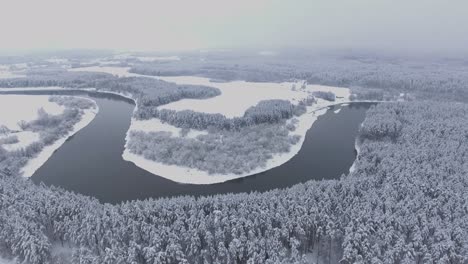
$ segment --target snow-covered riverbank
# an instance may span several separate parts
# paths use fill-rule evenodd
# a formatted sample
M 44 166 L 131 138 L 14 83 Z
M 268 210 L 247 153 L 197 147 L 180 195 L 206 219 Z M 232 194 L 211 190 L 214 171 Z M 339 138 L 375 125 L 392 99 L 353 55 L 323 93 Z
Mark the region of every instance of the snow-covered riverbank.
M 95 117 L 99 110 L 98 106 L 94 109 L 85 109 L 83 115 L 81 119 L 78 123 L 74 125 L 73 130 L 67 134 L 67 135 L 56 141 L 51 145 L 45 146 L 37 156 L 29 160 L 26 164 L 21 170 L 23 177 L 31 177 L 37 169 L 39 169 L 53 154 L 53 153 L 65 143 L 68 138 L 72 136 L 80 130 L 88 125 Z
M 0 95 L 0 120 L 0 124 L 9 129 L 11 131 L 0 135 L 0 138 L 15 137 L 19 140 L 17 143 L 5 145 L 3 146 L 6 151 L 14 151 L 26 147 L 35 142 L 39 142 L 40 138 L 38 133 L 29 131 L 23 131 L 19 123 L 21 121 L 29 122 L 38 118 L 38 110 L 42 108 L 47 113 L 53 115 L 58 115 L 64 112 L 65 107 L 49 101 L 49 96 L 45 95 Z M 46 146 L 33 158 L 29 160 L 21 170 L 23 176 L 28 177 L 32 176 L 37 169 L 44 164 L 57 149 L 71 136 L 90 123 L 96 115 L 99 109 L 96 104 L 95 109 L 85 109 L 82 117 L 80 121 L 74 125 L 73 130 L 65 136 L 56 141 L 51 145 Z M 30 89 L 15 89 L 15 91 L 26 91 Z M 48 88 L 41 88 L 44 90 L 51 90 Z M 53 90 L 60 89 L 55 86 Z M 82 98 L 91 101 L 90 99 Z
M 126 147 L 123 156 L 124 159 L 133 163 L 139 167 L 157 175 L 176 182 L 190 184 L 212 184 L 219 183 L 256 174 L 263 172 L 282 165 L 295 156 L 301 150 L 307 132 L 312 126 L 319 116 L 324 114 L 328 110 L 328 106 L 350 102 L 344 98 L 331 102 L 319 99 L 317 103 L 307 108 L 307 113 L 297 118 L 298 120 L 295 131 L 290 134 L 300 136 L 300 140 L 296 144 L 291 146 L 290 151 L 286 153 L 274 154 L 272 158 L 268 160 L 264 167 L 259 167 L 246 173 L 240 174 L 210 174 L 207 172 L 192 168 L 184 167 L 173 165 L 169 165 L 153 161 L 132 153 Z M 133 119 L 126 139 L 128 141 L 130 131 L 140 131 L 150 132 L 167 131 L 172 132 L 172 136 L 177 137 L 181 129 L 162 123 L 156 119 L 144 121 L 140 121 Z M 194 137 L 199 133 L 203 131 L 190 131 L 196 135 L 188 137 Z
M 255 105 L 262 100 L 279 99 L 289 100 L 293 103 L 298 103 L 316 91 L 333 92 L 336 96 L 336 101 L 332 102 L 321 99 L 315 104 L 307 108 L 307 113 L 297 118 L 296 129 L 290 134 L 300 136 L 300 141 L 291 147 L 288 153 L 274 154 L 264 167 L 259 167 L 247 173 L 239 174 L 212 174 L 197 169 L 165 164 L 147 159 L 141 156 L 131 153 L 126 147 L 122 156 L 124 160 L 132 162 L 136 165 L 154 174 L 179 183 L 198 184 L 210 184 L 219 183 L 260 173 L 282 165 L 295 156 L 301 149 L 307 132 L 312 126 L 319 116 L 324 114 L 329 106 L 350 103 L 350 90 L 346 88 L 305 84 L 301 81 L 297 82 L 271 83 L 261 83 L 241 81 L 227 82 L 213 82 L 208 78 L 193 76 L 149 76 L 130 73 L 128 67 L 104 67 L 95 66 L 71 69 L 71 71 L 88 71 L 109 73 L 121 77 L 150 77 L 182 85 L 201 85 L 214 87 L 220 89 L 221 95 L 203 100 L 185 99 L 162 106 L 161 108 L 177 110 L 190 110 L 208 113 L 219 113 L 229 117 L 242 116 L 248 108 Z M 179 136 L 180 129 L 163 123 L 156 119 L 141 121 L 132 118 L 131 124 L 126 139 L 128 143 L 130 131 L 140 131 L 151 132 L 168 131 L 175 137 Z M 204 131 L 191 131 L 193 137 Z
M 132 162 L 139 167 L 159 176 L 176 182 L 188 184 L 211 184 L 220 183 L 239 178 L 245 177 L 263 172 L 282 165 L 288 161 L 299 152 L 305 139 L 305 134 L 320 115 L 324 114 L 327 110 L 326 107 L 314 112 L 312 109 L 298 118 L 299 121 L 295 130 L 292 134 L 301 136 L 299 142 L 294 145 L 292 145 L 289 152 L 280 154 L 276 154 L 270 159 L 266 163 L 265 167 L 259 167 L 246 173 L 240 174 L 210 174 L 207 172 L 192 168 L 169 165 L 153 161 L 132 153 L 126 148 L 123 155 L 123 158 L 128 161 Z M 138 126 L 131 126 L 129 131 L 134 130 L 138 130 Z M 156 127 L 145 130 L 156 131 L 161 131 Z M 126 139 L 128 141 L 128 133 Z

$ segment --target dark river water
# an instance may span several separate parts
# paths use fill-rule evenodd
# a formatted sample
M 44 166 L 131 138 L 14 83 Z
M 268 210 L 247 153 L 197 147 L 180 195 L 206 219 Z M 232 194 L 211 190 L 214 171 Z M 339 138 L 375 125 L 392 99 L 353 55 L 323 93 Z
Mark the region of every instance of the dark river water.
M 71 191 L 95 197 L 102 202 L 117 203 L 129 200 L 175 196 L 180 195 L 210 195 L 219 193 L 261 191 L 286 187 L 309 180 L 336 179 L 348 172 L 356 156 L 354 145 L 359 127 L 365 117 L 365 112 L 372 105 L 368 103 L 354 103 L 347 106 L 334 106 L 318 119 L 306 135 L 305 142 L 299 153 L 286 163 L 280 166 L 259 174 L 218 184 L 202 185 L 180 184 L 152 174 L 122 159 L 126 134 L 135 105 L 132 101 L 116 95 L 107 95 L 81 91 L 77 92 L 70 91 L 66 94 L 77 94 L 90 97 L 99 105 L 100 111 L 92 122 L 67 140 L 31 178 L 36 183 L 58 186 Z M 33 91 L 26 94 L 52 94 L 50 91 Z M 333 113 L 337 108 L 341 108 L 340 113 Z

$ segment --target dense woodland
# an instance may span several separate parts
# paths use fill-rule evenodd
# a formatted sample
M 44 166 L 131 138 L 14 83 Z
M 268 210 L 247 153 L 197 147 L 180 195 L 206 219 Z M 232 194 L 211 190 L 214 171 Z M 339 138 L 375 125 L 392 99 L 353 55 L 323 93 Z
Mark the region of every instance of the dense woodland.
M 162 121 L 177 127 L 183 128 L 203 130 L 225 130 L 238 131 L 243 128 L 263 124 L 276 124 L 293 117 L 298 116 L 306 112 L 306 107 L 311 105 L 315 102 L 315 98 L 311 97 L 299 102 L 297 105 L 287 100 L 268 100 L 260 101 L 258 104 L 247 109 L 242 117 L 236 117 L 230 118 L 218 113 L 217 114 L 197 112 L 190 110 L 177 111 L 168 109 L 159 109 L 155 107 L 150 107 L 137 111 L 136 118 L 143 119 L 157 118 Z
M 263 101 L 247 110 L 243 117 L 228 118 L 223 115 L 195 112 L 190 110 L 178 111 L 157 108 L 160 106 L 183 99 L 205 99 L 220 95 L 219 89 L 211 87 L 191 85 L 178 85 L 152 78 L 138 77 L 132 77 L 120 78 L 107 74 L 84 72 L 50 71 L 42 69 L 26 78 L 0 79 L 0 87 L 10 88 L 21 87 L 40 87 L 59 86 L 69 88 L 95 88 L 100 91 L 109 91 L 129 95 L 139 103 L 134 117 L 142 119 L 158 118 L 176 127 L 198 129 L 238 130 L 244 127 L 267 123 L 276 123 L 304 113 L 307 106 L 315 102 L 314 97 L 310 97 L 300 102 L 296 105 L 286 100 L 271 100 Z M 333 92 L 322 95 L 329 99 L 334 97 Z
M 50 70 L 42 69 L 33 73 L 26 78 L 0 79 L 0 87 L 6 88 L 25 87 L 45 87 L 56 86 L 81 89 L 86 88 L 94 88 L 100 91 L 107 91 L 124 94 L 128 94 L 138 101 L 138 107 L 136 115 L 142 117 L 150 117 L 150 113 L 159 106 L 183 99 L 203 99 L 213 97 L 220 94 L 219 89 L 205 86 L 185 85 L 177 85 L 173 83 L 166 82 L 152 78 L 134 77 L 119 78 L 110 74 L 86 72 L 70 72 L 62 70 Z
M 230 174 L 230 173 L 239 174 L 246 173 L 258 168 L 265 167 L 267 160 L 271 159 L 273 155 L 289 152 L 290 148 L 299 141 L 300 137 L 296 135 L 290 135 L 284 123 L 268 124 L 250 126 L 238 131 L 227 131 L 223 130 L 197 136 L 197 138 L 187 138 L 173 137 L 170 132 L 152 132 L 148 133 L 140 131 L 132 131 L 127 146 L 130 152 L 161 163 L 198 169 L 209 173 Z
M 386 100 L 404 93 L 404 99 L 418 99 L 410 103 L 381 103 L 369 110 L 357 139 L 360 149 L 353 171 L 339 180 L 311 181 L 284 189 L 261 193 L 227 194 L 198 198 L 186 197 L 128 202 L 114 205 L 100 203 L 96 199 L 33 183 L 18 176 L 18 168 L 43 146 L 32 145 L 12 154 L 0 146 L 0 255 L 29 263 L 271 263 L 468 263 L 468 106 L 460 102 L 468 102 L 468 73 L 466 60 L 441 60 L 429 62 L 419 59 L 408 61 L 390 57 L 354 56 L 316 56 L 292 55 L 283 63 L 283 57 L 253 58 L 249 56 L 209 54 L 201 61 L 198 55 L 187 55 L 182 61 L 144 63 L 133 61 L 133 72 L 154 75 L 203 75 L 217 80 L 280 81 L 302 78 L 311 83 L 352 87 L 355 100 Z M 283 119 L 293 117 L 297 110 L 279 101 L 266 101 L 252 108 L 233 126 L 228 122 L 227 129 L 213 125 L 224 121 L 223 117 L 182 111 L 174 113 L 156 108 L 163 104 L 186 98 L 207 98 L 220 94 L 217 89 L 200 86 L 179 86 L 149 78 L 119 78 L 106 74 L 38 70 L 26 78 L 0 80 L 0 87 L 63 86 L 73 88 L 93 88 L 132 95 L 138 102 L 137 117 L 145 119 L 156 116 L 169 123 L 184 128 L 217 128 L 201 138 L 207 145 L 200 145 L 189 138 L 183 138 L 181 148 L 169 153 L 173 143 L 166 133 L 149 135 L 135 132 L 132 150 L 177 165 L 181 158 L 190 160 L 193 167 L 219 172 L 215 165 L 225 161 L 223 156 L 211 156 L 212 163 L 201 163 L 193 149 L 207 150 L 215 140 L 227 140 L 231 152 L 264 154 L 255 149 L 257 143 L 281 151 L 267 141 L 238 145 L 228 139 L 244 138 L 243 132 L 249 131 L 261 138 L 280 135 L 290 129 Z M 24 124 L 24 128 L 43 131 L 52 124 L 62 124 L 57 118 L 42 113 L 40 119 Z M 237 160 L 228 164 L 240 172 L 252 164 L 251 160 Z M 156 152 L 145 149 L 145 143 L 165 145 Z M 53 140 L 53 134 L 46 133 L 40 138 Z M 0 127 L 0 133 L 10 133 L 7 128 Z M 66 131 L 68 125 L 63 124 L 60 131 Z M 279 137 L 280 142 L 294 139 Z M 56 103 L 68 101 L 55 98 Z M 2 143 L 14 142 L 14 137 Z M 429 97 L 432 101 L 419 101 Z
M 361 92 L 364 88 L 371 89 L 375 88 L 385 92 L 385 96 L 393 97 L 403 93 L 409 93 L 421 98 L 432 98 L 436 96 L 443 100 L 468 102 L 468 64 L 465 58 L 430 58 L 390 55 L 381 55 L 362 53 L 352 53 L 348 52 L 341 54 L 339 52 L 318 54 L 306 51 L 282 51 L 275 56 L 261 56 L 257 54 L 217 53 L 206 54 L 201 58 L 199 54 L 189 54 L 183 60 L 168 62 L 149 62 L 136 64 L 132 67 L 131 72 L 149 75 L 199 75 L 222 81 L 242 80 L 258 82 L 280 82 L 288 80 L 305 80 L 311 84 L 317 84 L 356 88 Z
M 4 256 L 14 255 L 30 263 L 45 263 L 58 258 L 55 252 L 65 252 L 62 247 L 71 248 L 74 263 L 299 263 L 338 263 L 409 263 L 466 263 L 468 259 L 468 180 L 467 176 L 468 136 L 467 118 L 468 109 L 467 105 L 430 102 L 380 104 L 370 110 L 360 132 L 360 153 L 353 173 L 344 176 L 339 180 L 311 181 L 282 190 L 275 190 L 263 193 L 229 194 L 197 198 L 187 197 L 129 202 L 117 205 L 101 204 L 95 199 L 44 186 L 39 186 L 18 177 L 4 175 L 0 179 L 0 248 Z

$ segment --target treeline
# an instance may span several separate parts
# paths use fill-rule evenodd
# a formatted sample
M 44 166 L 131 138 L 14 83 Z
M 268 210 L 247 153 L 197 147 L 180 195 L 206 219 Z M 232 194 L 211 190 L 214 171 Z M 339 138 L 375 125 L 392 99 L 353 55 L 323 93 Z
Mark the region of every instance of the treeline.
M 174 165 L 198 169 L 210 173 L 229 174 L 233 173 L 238 174 L 246 173 L 259 168 L 265 167 L 267 161 L 275 154 L 287 153 L 292 145 L 297 144 L 300 136 L 292 136 L 288 134 L 288 130 L 284 124 L 265 124 L 248 127 L 238 131 L 220 131 L 214 132 L 204 135 L 199 135 L 196 139 L 188 138 L 172 137 L 170 132 L 153 132 L 147 133 L 140 131 L 131 131 L 129 140 L 127 142 L 127 147 L 130 152 L 144 157 L 147 159 L 163 163 L 169 165 Z
M 298 116 L 305 113 L 307 106 L 315 102 L 313 98 L 309 98 L 306 100 L 301 101 L 296 105 L 287 100 L 281 100 L 277 99 L 271 100 L 264 100 L 246 110 L 243 117 L 238 117 L 230 118 L 218 113 L 214 114 L 210 113 L 197 112 L 190 110 L 177 111 L 168 109 L 161 109 L 154 107 L 140 107 L 136 113 L 136 118 L 143 119 L 157 118 L 172 125 L 177 127 L 201 130 L 211 129 L 218 130 L 238 130 L 242 128 L 262 124 L 275 124 L 290 118 L 294 116 Z
M 319 91 L 315 91 L 314 93 L 313 91 L 313 96 L 329 101 L 335 101 L 336 97 L 334 93 L 332 92 Z
M 179 85 L 151 78 L 139 77 L 130 77 L 120 78 L 107 74 L 84 72 L 50 71 L 42 70 L 36 75 L 32 75 L 25 78 L 4 79 L 0 79 L 0 87 L 6 88 L 25 87 L 41 87 L 58 86 L 68 88 L 75 88 L 79 89 L 86 88 L 96 88 L 97 90 L 114 92 L 124 94 L 128 94 L 138 101 L 138 107 L 135 115 L 140 118 L 149 118 L 153 117 L 157 111 L 157 107 L 166 104 L 183 99 L 205 99 L 220 95 L 220 90 L 212 87 L 193 85 Z
M 49 101 L 65 107 L 66 108 L 83 109 L 81 110 L 88 109 L 93 109 L 97 107 L 96 103 L 93 101 L 89 99 L 77 97 L 63 96 L 49 96 Z
M 217 54 L 207 55 L 202 62 L 198 54 L 191 57 L 185 56 L 184 60 L 162 63 L 143 63 L 134 65 L 130 71 L 139 74 L 164 76 L 179 75 L 197 75 L 224 81 L 242 80 L 257 82 L 280 82 L 294 80 L 305 80 L 309 83 L 345 87 L 356 87 L 378 89 L 385 92 L 385 96 L 394 97 L 402 93 L 409 93 L 423 99 L 437 98 L 447 101 L 459 101 L 468 102 L 468 65 L 463 59 L 413 58 L 394 56 L 378 56 L 374 54 L 343 55 L 339 54 L 314 55 L 306 51 L 298 51 L 292 52 L 281 52 L 276 56 L 264 57 L 256 56 L 255 54 L 231 56 L 227 54 Z
M 112 78 L 116 78 L 111 75 L 106 73 L 80 72 L 69 72 L 64 70 L 48 69 L 42 69 L 29 72 L 27 77 L 4 79 L 0 79 L 0 87 L 3 88 L 30 87 L 49 87 L 56 86 L 68 88 L 91 88 L 95 87 L 95 82 L 99 80 L 106 80 Z
M 130 95 L 137 100 L 138 106 L 135 113 L 136 118 L 143 119 L 158 118 L 172 125 L 183 128 L 190 128 L 203 130 L 208 128 L 228 130 L 236 130 L 248 126 L 267 123 L 276 123 L 294 116 L 300 115 L 306 111 L 306 106 L 313 104 L 315 100 L 313 96 L 301 101 L 296 105 L 286 100 L 270 100 L 262 101 L 248 109 L 242 117 L 228 118 L 223 115 L 197 112 L 189 110 L 183 111 L 177 111 L 157 108 L 160 106 L 183 99 L 205 99 L 220 95 L 220 90 L 212 87 L 193 85 L 179 85 L 151 78 L 139 77 L 130 77 L 120 78 L 107 74 L 97 74 L 82 72 L 62 72 L 41 70 L 41 75 L 35 75 L 25 78 L 5 79 L 0 81 L 0 87 L 35 87 L 60 86 L 68 88 L 95 88 L 101 91 L 107 91 Z
M 338 180 L 322 181 L 311 181 L 281 190 L 274 190 L 263 193 L 228 194 L 197 198 L 189 197 L 128 202 L 116 205 L 101 204 L 95 199 L 40 185 L 14 177 L 0 177 L 0 248 L 4 256 L 15 256 L 30 263 L 67 263 L 62 259 L 56 260 L 54 248 L 57 244 L 71 247 L 71 263 L 339 263 L 451 263 L 460 264 L 468 262 L 468 195 L 467 158 L 468 154 L 467 127 L 468 106 L 461 104 L 450 104 L 437 102 L 382 103 L 370 110 L 361 130 L 361 149 L 354 172 Z M 392 126 L 382 124 L 401 123 L 401 130 L 393 140 L 384 132 L 393 133 Z M 368 138 L 367 133 L 380 127 L 382 131 Z
M 166 104 L 183 99 L 204 99 L 217 96 L 221 93 L 219 89 L 211 87 L 194 85 L 179 85 L 151 78 L 137 77 L 130 77 L 126 78 L 119 78 L 107 80 L 101 80 L 96 83 L 96 88 L 107 91 L 130 94 L 137 100 L 138 107 L 135 116 L 139 118 L 145 119 L 153 117 L 152 113 L 157 112 L 157 107 Z
M 352 87 L 351 90 L 352 94 L 350 96 L 350 100 L 353 101 L 394 101 L 396 97 L 396 95 L 390 96 L 382 90 L 380 89 L 374 89 L 364 88 Z
M 145 75 L 156 76 L 187 76 L 194 75 L 207 77 L 217 81 L 233 81 L 242 80 L 256 82 L 280 82 L 294 78 L 293 70 L 285 69 L 281 69 L 286 71 L 272 71 L 268 68 L 263 69 L 258 67 L 254 67 L 242 68 L 238 67 L 232 68 L 229 66 L 221 64 L 209 64 L 183 60 L 185 61 L 180 61 L 161 63 L 141 63 L 135 64 L 130 68 L 129 72 Z

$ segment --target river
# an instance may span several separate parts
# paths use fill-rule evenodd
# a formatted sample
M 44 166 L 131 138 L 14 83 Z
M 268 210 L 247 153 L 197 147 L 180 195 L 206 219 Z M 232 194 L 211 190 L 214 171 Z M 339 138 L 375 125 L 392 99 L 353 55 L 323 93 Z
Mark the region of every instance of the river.
M 122 159 L 126 135 L 135 105 L 132 100 L 117 95 L 80 91 L 28 91 L 21 94 L 59 94 L 78 95 L 92 98 L 99 106 L 100 111 L 92 122 L 67 140 L 35 173 L 31 179 L 36 183 L 58 186 L 67 190 L 95 197 L 102 202 L 117 203 L 129 200 L 187 195 L 210 195 L 222 193 L 231 193 L 259 191 L 288 187 L 309 180 L 338 179 L 342 174 L 346 174 L 354 161 L 356 154 L 354 147 L 359 127 L 365 117 L 365 113 L 372 103 L 352 103 L 347 106 L 333 106 L 313 124 L 307 133 L 304 143 L 299 153 L 286 163 L 280 166 L 258 174 L 222 183 L 209 185 L 196 185 L 176 183 L 148 172 Z

